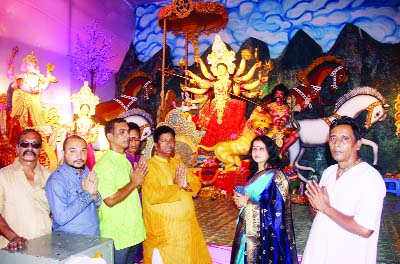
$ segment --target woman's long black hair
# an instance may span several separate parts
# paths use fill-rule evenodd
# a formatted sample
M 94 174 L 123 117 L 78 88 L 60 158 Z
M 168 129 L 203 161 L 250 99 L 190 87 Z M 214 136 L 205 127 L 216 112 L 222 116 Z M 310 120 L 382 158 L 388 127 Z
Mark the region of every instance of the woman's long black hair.
M 250 164 L 250 174 L 247 180 L 248 180 L 255 175 L 258 171 L 258 164 L 253 160 L 252 155 L 252 151 L 253 145 L 255 141 L 261 141 L 265 144 L 269 157 L 266 163 L 270 168 L 279 169 L 283 169 L 284 165 L 282 160 L 279 155 L 279 149 L 274 140 L 273 140 L 265 135 L 259 135 L 254 138 L 251 143 L 249 152 Z

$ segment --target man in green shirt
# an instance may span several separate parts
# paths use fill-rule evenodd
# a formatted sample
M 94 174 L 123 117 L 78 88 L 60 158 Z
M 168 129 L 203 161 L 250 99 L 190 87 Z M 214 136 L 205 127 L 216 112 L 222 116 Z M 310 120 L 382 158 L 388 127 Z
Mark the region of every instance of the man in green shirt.
M 100 236 L 114 239 L 114 264 L 132 264 L 135 257 L 138 245 L 143 242 L 146 236 L 142 215 L 142 210 L 138 193 L 138 188 L 142 183 L 147 172 L 147 167 L 143 158 L 133 169 L 125 155 L 125 151 L 129 144 L 128 126 L 126 122 L 123 118 L 116 118 L 106 123 L 105 128 L 105 133 L 111 147 L 96 164 L 94 169 L 98 177 L 98 190 L 103 198 L 103 202 L 99 209 L 100 231 Z

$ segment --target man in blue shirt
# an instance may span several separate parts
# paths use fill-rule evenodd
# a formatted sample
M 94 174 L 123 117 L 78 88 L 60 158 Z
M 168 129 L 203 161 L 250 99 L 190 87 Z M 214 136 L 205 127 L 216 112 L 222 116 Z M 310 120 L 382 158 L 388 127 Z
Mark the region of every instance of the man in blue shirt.
M 84 139 L 78 136 L 74 135 L 69 137 L 63 143 L 64 163 L 57 168 L 50 176 L 46 184 L 46 194 L 52 214 L 53 223 L 52 230 L 77 234 L 99 236 L 99 222 L 96 209 L 101 205 L 101 197 L 97 190 L 97 177 L 95 172 L 90 172 L 88 168 L 85 164 L 87 159 L 87 145 Z

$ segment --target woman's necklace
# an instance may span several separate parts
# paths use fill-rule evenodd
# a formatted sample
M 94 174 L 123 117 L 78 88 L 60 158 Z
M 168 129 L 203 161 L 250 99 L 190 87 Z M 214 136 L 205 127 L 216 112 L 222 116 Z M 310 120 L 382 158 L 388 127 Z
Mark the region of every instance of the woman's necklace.
M 357 158 L 352 164 L 344 168 L 339 166 L 338 164 L 338 168 L 337 172 L 336 179 L 339 179 L 342 174 L 363 161 L 362 160 L 361 158 Z

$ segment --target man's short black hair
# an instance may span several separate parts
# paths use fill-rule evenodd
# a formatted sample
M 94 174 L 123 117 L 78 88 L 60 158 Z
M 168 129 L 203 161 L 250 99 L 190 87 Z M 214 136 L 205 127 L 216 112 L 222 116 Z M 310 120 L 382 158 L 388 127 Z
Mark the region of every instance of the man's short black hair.
M 162 134 L 171 133 L 175 139 L 176 132 L 170 127 L 165 125 L 163 125 L 156 128 L 153 134 L 153 139 L 155 143 L 158 143 L 159 139 Z
M 115 118 L 113 119 L 108 121 L 105 125 L 105 135 L 107 135 L 109 133 L 113 133 L 115 128 L 115 124 L 118 123 L 126 123 L 126 120 L 123 118 Z
M 139 125 L 133 122 L 129 122 L 127 123 L 129 128 L 128 132 L 132 131 L 133 130 L 137 130 L 139 133 L 139 135 L 141 131 Z
M 341 118 L 337 119 L 334 120 L 330 126 L 329 132 L 330 131 L 335 127 L 341 125 L 348 125 L 352 127 L 352 130 L 356 140 L 361 140 L 361 135 L 362 131 L 360 127 L 355 121 L 353 118 L 346 116 L 342 116 Z

